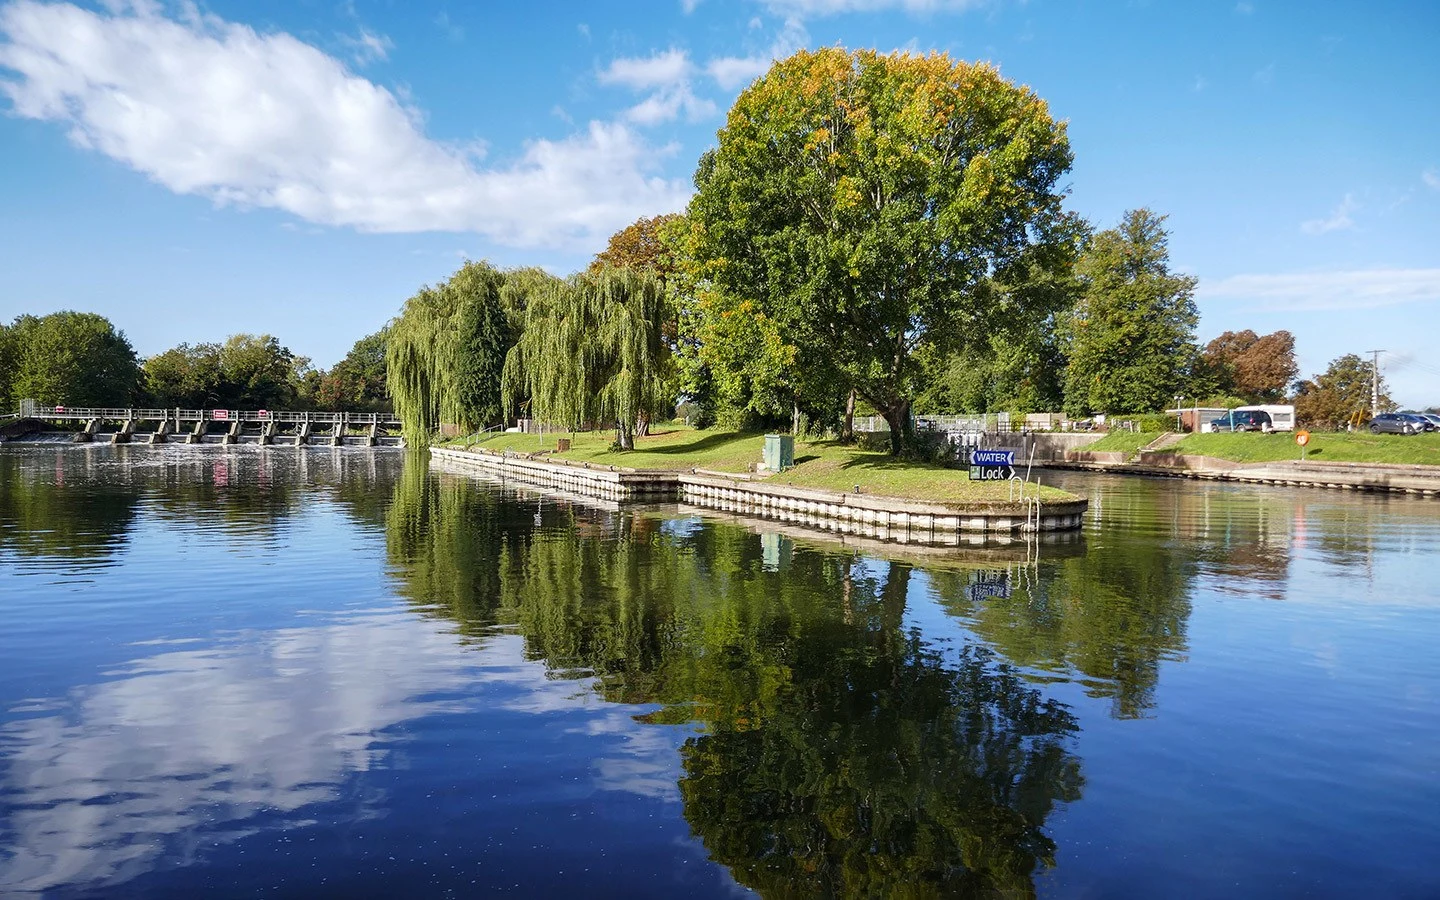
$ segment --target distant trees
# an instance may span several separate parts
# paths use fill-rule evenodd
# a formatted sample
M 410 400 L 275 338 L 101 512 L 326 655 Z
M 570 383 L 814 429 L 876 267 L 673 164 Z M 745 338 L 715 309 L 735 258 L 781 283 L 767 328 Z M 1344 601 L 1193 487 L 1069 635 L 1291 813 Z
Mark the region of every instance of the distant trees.
M 1143 208 L 1127 212 L 1118 227 L 1095 234 L 1077 269 L 1083 291 L 1067 322 L 1065 390 L 1065 408 L 1071 413 L 1152 411 L 1164 408 L 1186 385 L 1199 351 L 1194 342 L 1198 313 L 1193 295 L 1197 279 L 1170 271 L 1164 217 Z
M 1061 179 L 1072 159 L 1064 128 L 1035 94 L 1002 78 L 994 67 L 955 62 L 943 54 L 924 56 L 828 48 L 783 59 L 737 98 L 715 150 L 701 159 L 689 212 L 702 279 L 727 301 L 714 305 L 719 315 L 732 314 L 745 302 L 775 325 L 780 342 L 796 349 L 796 363 L 789 373 L 799 401 L 814 393 L 838 400 L 853 389 L 888 420 L 896 452 L 909 444 L 920 346 L 943 350 L 980 338 L 1002 311 L 986 303 L 984 284 L 1025 282 L 1032 271 L 1064 261 L 1070 221 L 1061 208 Z
M 271 335 L 235 334 L 220 343 L 183 344 L 146 359 L 144 367 L 146 402 L 162 407 L 247 409 L 290 408 L 303 404 L 310 367 L 308 359 L 296 355 Z
M 1207 344 L 1202 354 L 1194 393 L 1235 395 L 1254 403 L 1278 403 L 1287 396 L 1298 375 L 1294 336 L 1288 331 L 1282 330 L 1262 336 L 1250 329 L 1240 331 L 1226 331 Z
M 388 337 L 388 327 L 359 339 L 343 359 L 319 378 L 313 397 L 314 404 L 320 409 L 354 411 L 389 411 L 390 403 L 386 377 L 386 352 Z
M 1357 424 L 1369 418 L 1376 374 L 1371 364 L 1356 354 L 1346 354 L 1332 361 L 1326 371 L 1300 383 L 1295 398 L 1297 420 L 1312 426 L 1340 428 L 1348 424 Z M 1379 384 L 1379 406 L 1383 412 L 1394 408 L 1382 374 Z
M 13 412 L 23 399 L 35 399 L 44 404 L 79 406 L 128 406 L 135 401 L 140 382 L 140 370 L 137 355 L 122 331 L 117 331 L 109 320 L 97 314 L 65 311 L 39 317 L 23 314 L 7 326 L 0 325 L 0 408 Z

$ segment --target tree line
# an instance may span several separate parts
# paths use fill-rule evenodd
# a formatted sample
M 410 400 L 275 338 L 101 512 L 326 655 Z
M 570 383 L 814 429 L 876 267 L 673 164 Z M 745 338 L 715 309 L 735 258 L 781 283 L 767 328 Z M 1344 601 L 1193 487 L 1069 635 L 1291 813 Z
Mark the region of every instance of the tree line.
M 385 380 L 386 330 L 360 339 L 342 361 L 327 371 L 319 370 L 270 335 L 236 334 L 219 343 L 183 344 L 146 358 L 139 357 L 127 337 L 105 317 L 92 313 L 64 311 L 44 316 L 21 315 L 8 325 L 0 324 L 0 411 L 15 412 L 26 398 L 50 405 L 141 408 L 312 409 L 379 411 L 390 409 Z
M 471 431 L 525 415 L 559 428 L 612 427 L 621 448 L 684 402 L 694 422 L 743 429 L 801 427 L 851 438 L 855 414 L 876 414 L 887 420 L 895 453 L 915 447 L 914 414 L 1057 411 L 1076 416 L 1157 412 L 1175 406 L 1228 406 L 1294 397 L 1301 420 L 1337 426 L 1369 408 L 1370 374 L 1356 357 L 1342 357 L 1324 373 L 1299 382 L 1292 334 L 1231 331 L 1199 346 L 1194 277 L 1171 269 L 1165 216 L 1140 207 L 1102 230 L 1064 207 L 1073 157 L 1065 127 L 1032 90 L 1003 79 L 995 67 L 928 55 L 824 48 L 778 61 L 737 98 L 713 147 L 697 161 L 694 194 L 685 212 L 642 219 L 617 233 L 587 270 L 562 279 L 536 268 L 508 270 L 470 261 L 446 280 L 418 291 L 382 331 L 362 340 L 336 368 L 320 373 L 269 336 L 236 335 L 222 344 L 182 345 L 139 363 L 121 335 L 79 314 L 60 314 L 86 341 L 60 341 L 71 355 L 92 344 L 110 395 L 146 396 L 161 405 L 374 407 L 391 399 L 412 443 L 425 443 L 444 423 Z M 0 350 L 6 396 L 99 397 L 95 374 L 61 386 L 64 364 L 27 319 L 7 329 L 19 351 Z
M 1291 333 L 1226 332 L 1203 347 L 1197 342 L 1196 278 L 1171 269 L 1165 217 L 1142 207 L 1103 231 L 1063 208 L 1072 156 L 1065 128 L 1032 91 L 1004 80 L 994 68 L 930 56 L 827 48 L 782 59 L 738 97 L 715 146 L 698 160 L 694 195 L 685 213 L 642 219 L 616 234 L 587 271 L 562 280 L 529 269 L 506 273 L 477 262 L 410 299 L 393 328 L 414 338 L 390 344 L 389 383 L 412 440 L 422 440 L 444 421 L 470 430 L 521 413 L 560 427 L 611 425 L 621 448 L 681 400 L 698 423 L 759 429 L 799 424 L 849 437 L 857 410 L 885 417 L 897 453 L 912 445 L 914 413 L 1065 411 L 1073 415 L 1156 412 L 1178 404 L 1228 406 L 1290 398 L 1315 422 L 1341 423 L 1356 407 L 1356 374 L 1347 358 L 1300 383 Z

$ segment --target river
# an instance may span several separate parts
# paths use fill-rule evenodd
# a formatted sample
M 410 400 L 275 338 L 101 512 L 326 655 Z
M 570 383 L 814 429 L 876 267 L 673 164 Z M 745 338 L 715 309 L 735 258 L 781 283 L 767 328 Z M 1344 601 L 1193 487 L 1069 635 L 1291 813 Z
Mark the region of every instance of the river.
M 620 508 L 430 470 L 422 456 L 357 448 L 14 446 L 0 447 L 0 895 L 128 897 L 263 896 L 761 896 L 1326 897 L 1440 895 L 1440 502 L 1320 491 L 1047 472 L 1046 480 L 1091 498 L 1084 534 L 1058 542 L 950 554 L 832 541 L 822 535 L 680 507 Z

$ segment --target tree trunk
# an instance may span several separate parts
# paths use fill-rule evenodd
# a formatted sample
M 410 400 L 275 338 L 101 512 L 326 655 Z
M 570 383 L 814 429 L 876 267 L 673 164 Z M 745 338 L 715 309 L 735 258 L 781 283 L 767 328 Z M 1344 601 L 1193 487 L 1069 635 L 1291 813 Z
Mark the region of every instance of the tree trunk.
M 798 404 L 792 404 L 792 425 L 791 432 L 792 436 L 798 437 L 800 413 L 798 406 Z
M 650 422 L 648 414 L 642 414 L 638 419 L 636 433 L 639 436 L 649 436 L 649 432 Z
M 840 442 L 844 444 L 850 444 L 855 442 L 854 423 L 854 417 L 856 402 L 856 391 L 852 389 L 848 392 L 839 438 Z
M 907 398 L 895 402 L 881 409 L 882 414 L 890 428 L 891 436 L 891 454 L 898 457 L 906 450 L 913 446 L 913 431 L 910 413 L 910 402 Z
M 633 450 L 634 446 L 634 439 L 633 428 L 627 424 L 622 422 L 617 422 L 617 442 L 621 450 Z

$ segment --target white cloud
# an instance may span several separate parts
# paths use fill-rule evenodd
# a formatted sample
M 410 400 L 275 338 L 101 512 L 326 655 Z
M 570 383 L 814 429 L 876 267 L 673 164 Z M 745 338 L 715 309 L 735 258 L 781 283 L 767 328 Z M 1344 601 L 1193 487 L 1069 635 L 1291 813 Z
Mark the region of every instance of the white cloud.
M 694 69 L 685 50 L 672 49 L 645 57 L 617 58 L 598 76 L 602 84 L 625 86 L 637 90 L 641 90 L 672 86 L 689 78 Z
M 1197 292 L 1202 299 L 1244 300 L 1265 311 L 1357 310 L 1419 302 L 1440 302 L 1440 268 L 1420 269 L 1380 269 L 1303 273 L 1238 275 L 1214 281 L 1202 281 Z
M 651 125 L 674 119 L 683 112 L 692 122 L 714 115 L 717 111 L 714 103 L 695 94 L 691 83 L 695 68 L 686 51 L 673 48 L 647 57 L 616 58 L 598 76 L 599 83 L 626 87 L 636 91 L 652 91 L 651 95 L 626 111 L 626 118 L 640 124 Z
M 692 14 L 699 5 L 702 0 L 681 0 L 681 4 L 683 11 L 686 15 Z
M 712 59 L 707 63 L 706 70 L 719 86 L 728 90 L 740 87 L 749 83 L 767 72 L 775 58 L 766 54 L 746 57 L 723 57 Z
M 1433 189 L 1440 190 L 1440 171 L 1434 168 L 1430 168 L 1422 172 L 1421 177 L 1424 184 Z
M 145 10 L 108 15 L 70 5 L 19 0 L 0 9 L 0 69 L 10 70 L 0 83 L 17 116 L 64 123 L 73 142 L 127 164 L 176 193 L 206 196 L 218 204 L 280 209 L 314 223 L 378 232 L 473 231 L 504 244 L 592 249 L 617 228 L 639 216 L 680 209 L 689 194 L 684 183 L 650 174 L 658 152 L 623 124 L 594 122 L 564 140 L 531 140 L 515 160 L 479 169 L 473 149 L 430 140 L 421 130 L 422 114 L 386 89 L 348 71 L 342 63 L 286 33 L 261 34 L 248 27 L 197 14 L 179 22 Z
M 1358 210 L 1358 205 L 1351 194 L 1347 193 L 1337 207 L 1325 218 L 1308 220 L 1301 223 L 1300 229 L 1306 234 L 1317 235 L 1339 230 L 1347 230 L 1353 228 L 1355 224 L 1350 214 Z
M 774 60 L 788 56 L 808 43 L 809 36 L 799 19 L 792 16 L 788 18 L 767 51 L 746 56 L 714 57 L 706 63 L 706 72 L 722 89 L 732 90 L 746 85 L 767 72 Z
M 1235 5 L 1235 13 L 1242 15 L 1251 15 L 1254 11 L 1254 7 L 1252 3 L 1242 0 Z
M 773 13 L 800 18 L 810 18 L 855 12 L 877 12 L 897 10 L 912 13 L 956 12 L 986 6 L 989 0 L 761 0 Z
M 363 27 L 357 36 L 342 35 L 340 39 L 343 44 L 351 49 L 352 57 L 358 66 L 364 66 L 374 62 L 387 60 L 389 51 L 394 47 L 393 42 L 387 36 L 374 33 Z

